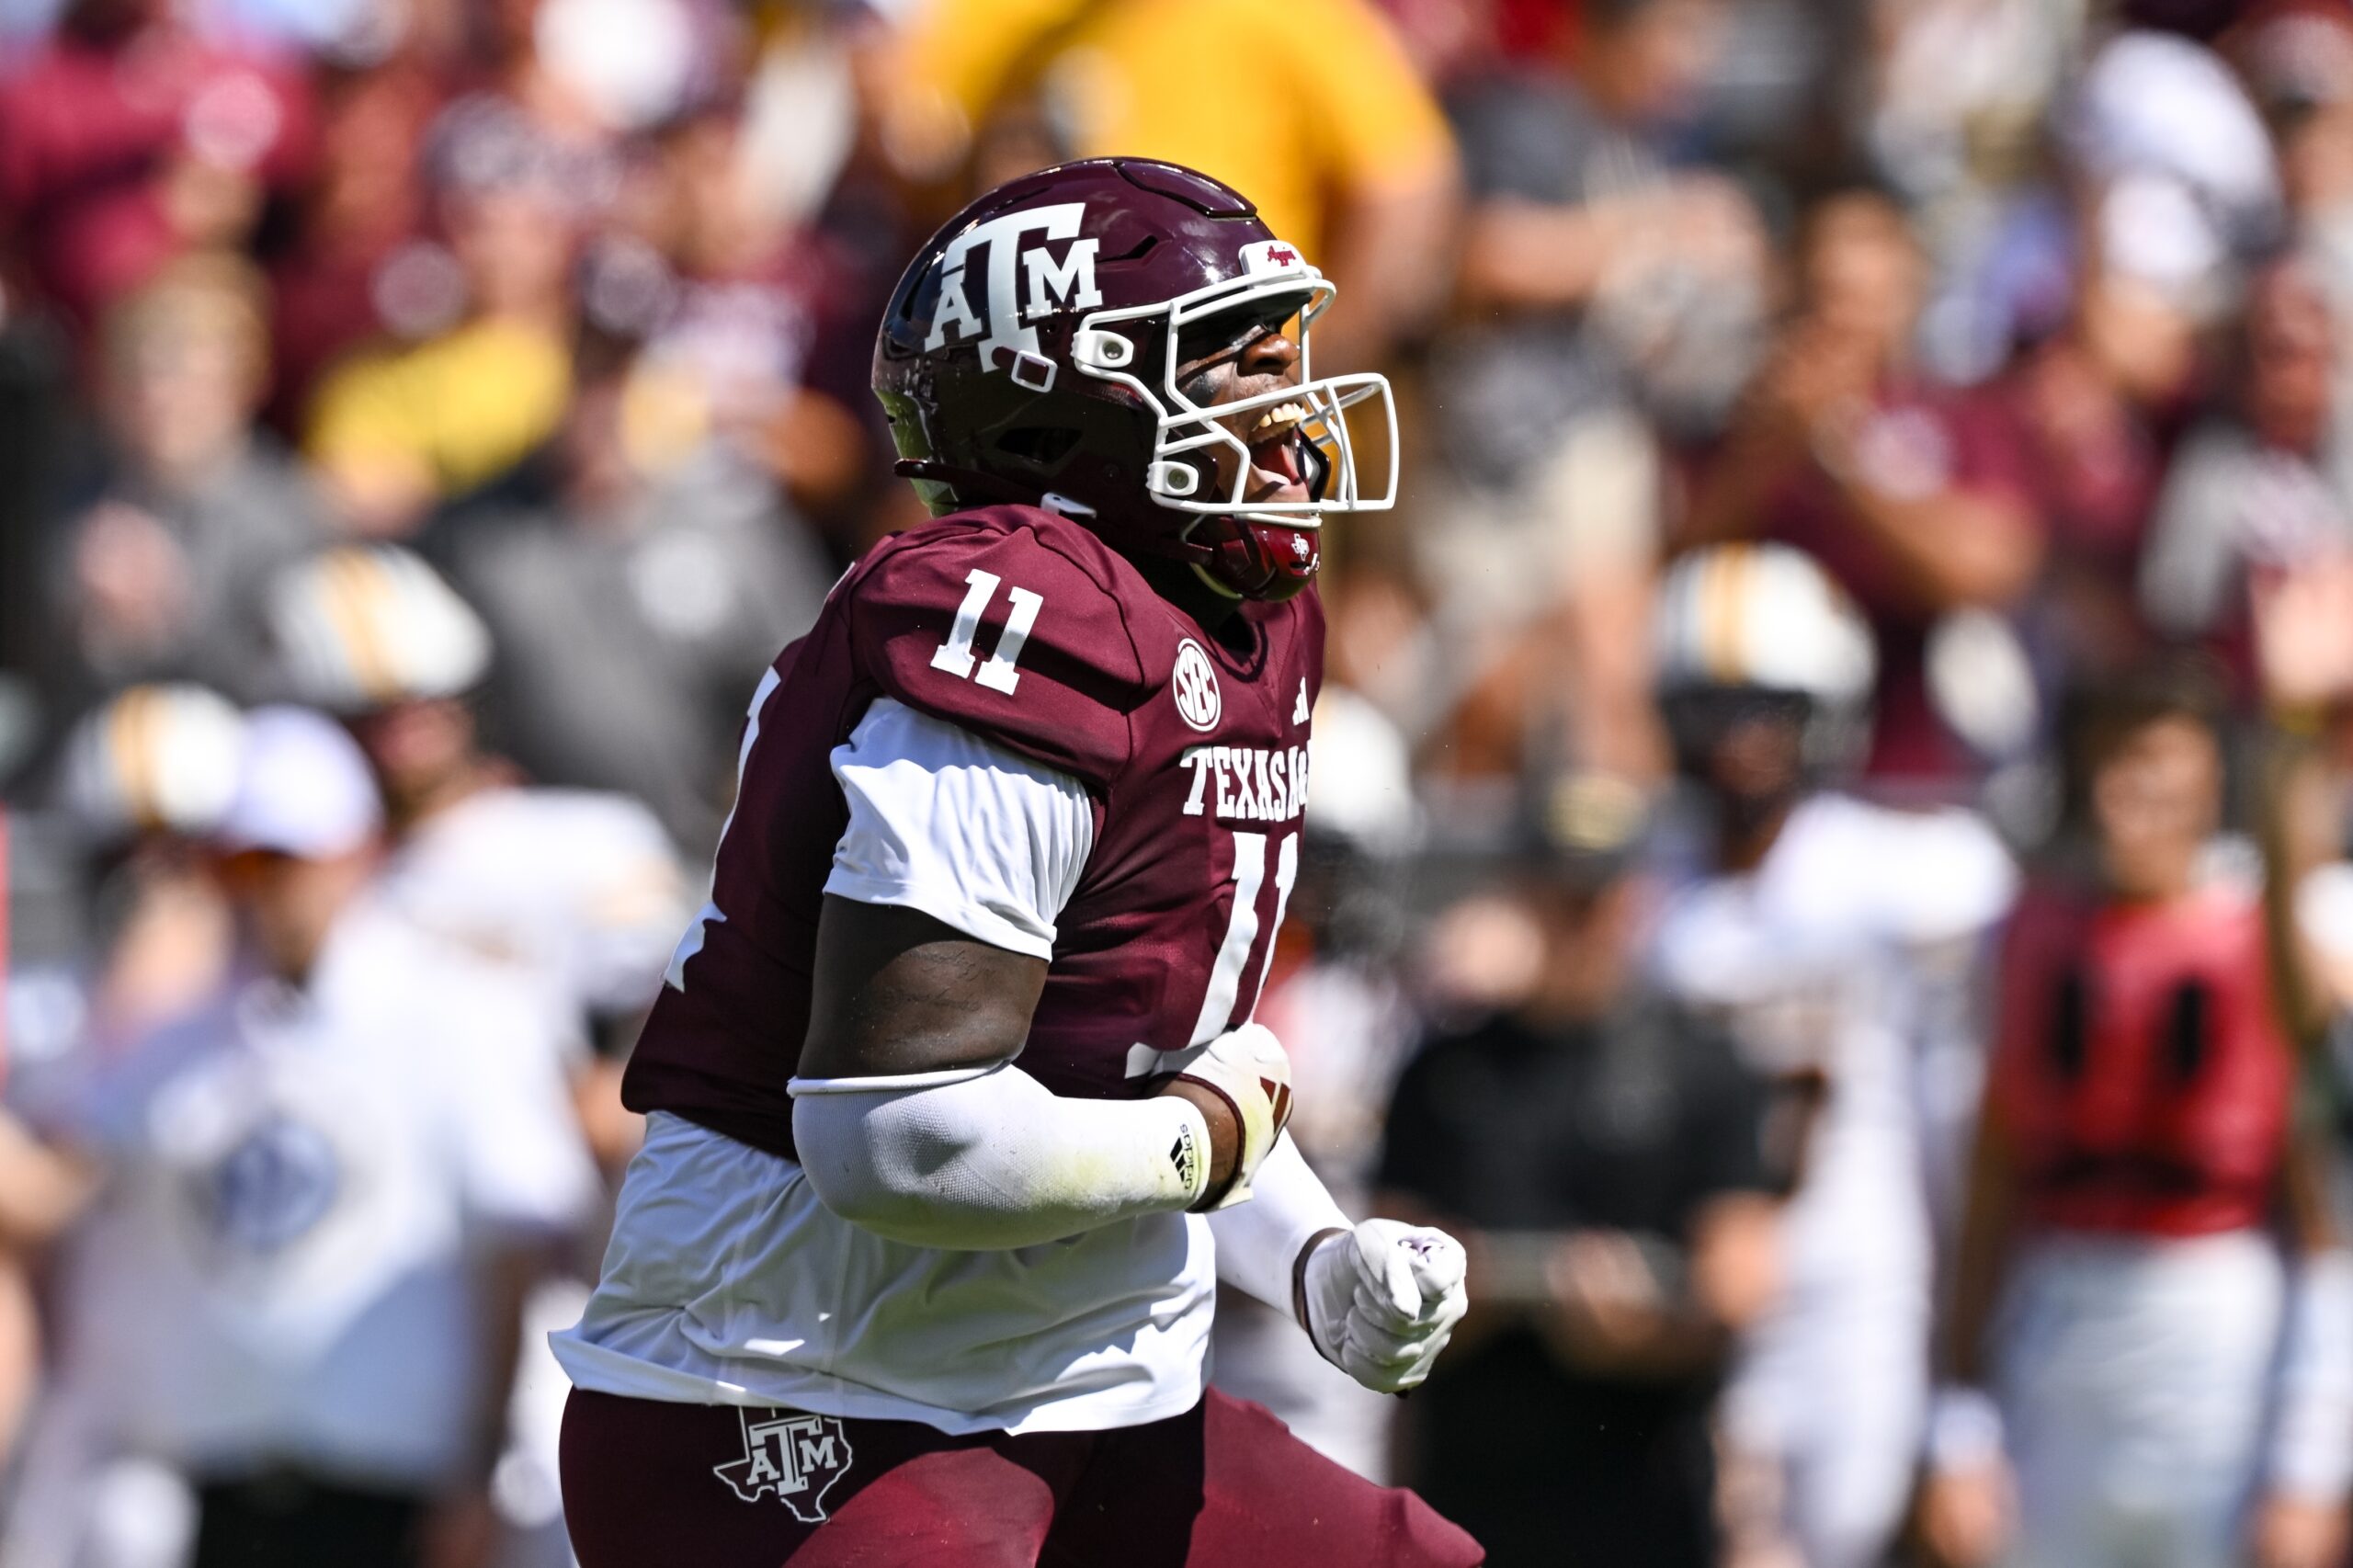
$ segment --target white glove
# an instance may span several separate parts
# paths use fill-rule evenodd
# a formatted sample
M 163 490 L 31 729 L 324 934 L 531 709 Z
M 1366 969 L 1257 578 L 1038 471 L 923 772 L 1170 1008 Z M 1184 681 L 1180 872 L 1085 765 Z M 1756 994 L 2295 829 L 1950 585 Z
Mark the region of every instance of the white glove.
M 1302 1281 L 1306 1328 L 1320 1352 L 1361 1384 L 1380 1392 L 1399 1392 L 1421 1383 L 1467 1308 L 1464 1253 L 1460 1244 L 1441 1231 L 1370 1218 L 1346 1233 L 1327 1236 L 1307 1256 Z
M 1253 1176 L 1272 1151 L 1288 1120 L 1292 1102 L 1290 1074 L 1287 1054 L 1272 1032 L 1254 1021 L 1186 1051 L 1165 1053 L 1161 1060 L 1167 1075 L 1205 1086 L 1225 1100 L 1235 1115 L 1242 1137 L 1232 1184 L 1213 1202 L 1195 1206 L 1202 1212 L 1232 1207 L 1249 1199 Z

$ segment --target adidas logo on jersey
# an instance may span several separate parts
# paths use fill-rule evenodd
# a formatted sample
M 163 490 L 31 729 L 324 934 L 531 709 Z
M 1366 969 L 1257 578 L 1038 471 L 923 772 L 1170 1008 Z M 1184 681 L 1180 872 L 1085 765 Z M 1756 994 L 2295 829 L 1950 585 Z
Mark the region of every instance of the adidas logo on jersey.
M 1183 812 L 1196 817 L 1209 812 L 1219 819 L 1280 823 L 1291 820 L 1303 811 L 1307 796 L 1308 754 L 1303 745 L 1279 749 L 1200 745 L 1187 748 L 1179 758 L 1179 765 L 1192 769 L 1193 778 Z

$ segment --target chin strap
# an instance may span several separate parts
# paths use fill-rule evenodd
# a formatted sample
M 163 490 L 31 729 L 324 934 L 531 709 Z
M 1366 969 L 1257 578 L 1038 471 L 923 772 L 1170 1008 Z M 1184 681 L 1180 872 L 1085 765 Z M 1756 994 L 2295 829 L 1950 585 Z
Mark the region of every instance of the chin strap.
M 1041 504 L 1041 491 L 985 472 L 939 463 L 928 460 L 903 459 L 893 463 L 892 472 L 896 477 L 941 484 L 954 491 L 965 504 L 979 501 L 1036 506 Z

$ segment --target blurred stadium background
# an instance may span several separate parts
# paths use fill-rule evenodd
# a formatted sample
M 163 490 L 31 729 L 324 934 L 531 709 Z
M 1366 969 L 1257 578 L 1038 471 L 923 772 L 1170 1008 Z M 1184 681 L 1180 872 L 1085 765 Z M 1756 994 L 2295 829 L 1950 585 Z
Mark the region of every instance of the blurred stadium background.
M 1411 1404 L 1365 1396 L 1247 1302 L 1221 1321 L 1218 1375 L 1364 1472 L 1416 1483 L 1515 1562 L 1826 1568 L 1980 1559 L 2000 1535 L 1922 1483 L 2007 1449 L 2032 1562 L 2340 1563 L 2353 1443 L 2353 1292 L 2331 1224 L 2353 910 L 2353 6 L 2314 0 L 0 0 L 0 852 L 6 853 L 6 1079 L 0 1082 L 0 1567 L 566 1562 L 551 1459 L 562 1381 L 538 1341 L 577 1309 L 634 1130 L 617 1077 L 727 812 L 743 701 L 848 561 L 918 515 L 865 385 L 876 314 L 913 246 L 977 189 L 1074 154 L 1165 156 L 1237 185 L 1343 291 L 1315 335 L 1319 368 L 1387 369 L 1404 413 L 1402 505 L 1331 537 L 1309 855 L 1262 1014 L 1295 1056 L 1300 1142 L 1343 1194 L 1387 1193 L 1466 1234 L 1483 1312 Z M 2216 897 L 2165 951 L 2177 1082 L 2096 1105 L 2035 1064 L 2108 1060 L 2081 980 L 2131 968 L 2064 920 L 2002 957 L 2019 888 L 2030 904 Z M 2078 1145 L 2256 1195 L 2210 1213 L 2053 1177 Z M 1734 739 L 1761 690 L 1796 746 L 1761 793 Z M 1970 1187 L 2025 1198 L 2023 1253 L 1964 1236 Z M 1970 1151 L 1991 1062 L 2009 1053 L 2006 1164 Z M 237 1531 L 297 1513 L 317 1527 L 312 1556 L 254 1557 Z M 2210 1050 L 2271 1065 L 2227 1092 L 2196 1077 Z M 2039 1339 L 1973 1290 L 2044 1306 Z

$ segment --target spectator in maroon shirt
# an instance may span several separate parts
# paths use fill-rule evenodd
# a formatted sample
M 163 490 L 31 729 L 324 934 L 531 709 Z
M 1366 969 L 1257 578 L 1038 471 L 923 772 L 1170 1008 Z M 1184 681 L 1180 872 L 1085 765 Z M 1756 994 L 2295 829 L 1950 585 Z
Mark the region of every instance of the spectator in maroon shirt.
M 420 145 L 447 98 L 444 74 L 414 39 L 407 47 L 365 69 L 324 72 L 321 82 L 321 131 L 316 171 L 296 210 L 291 240 L 271 263 L 276 358 L 271 415 L 275 424 L 292 435 L 319 378 L 338 358 L 394 324 L 386 320 L 378 295 L 399 277 L 386 268 L 429 225 L 428 195 L 418 159 L 405 151 Z
M 862 302 L 862 290 L 833 247 L 817 234 L 795 231 L 762 210 L 748 185 L 741 118 L 732 104 L 718 98 L 679 116 L 655 134 L 621 203 L 671 273 L 667 300 L 647 346 L 652 361 L 686 376 L 716 433 L 774 478 L 803 511 L 822 512 L 841 503 L 864 479 L 869 458 L 865 430 L 852 408 L 867 405 L 871 314 L 843 308 Z M 845 382 L 838 367 L 854 366 L 854 378 Z
M 174 21 L 167 0 L 75 0 L 51 40 L 0 81 L 0 227 L 38 290 L 85 329 L 115 300 L 187 250 L 238 246 L 250 234 L 267 196 L 291 188 L 311 152 L 311 108 L 300 79 L 199 40 Z
M 1844 191 L 1822 199 L 1809 212 L 1799 240 L 1796 308 L 1697 485 L 1683 533 L 1690 545 L 1740 538 L 1780 540 L 1814 555 L 1857 600 L 1874 627 L 1882 682 L 1867 772 L 1881 784 L 1940 792 L 1973 772 L 1980 761 L 1930 696 L 1927 655 L 1931 635 L 1954 611 L 2009 612 L 2033 585 L 2043 556 L 2044 538 L 2011 425 L 1988 401 L 1924 384 L 1906 363 L 1922 292 L 1923 259 L 1904 215 L 1890 199 L 1870 191 Z
M 2114 256 L 2095 237 L 2088 244 L 2074 301 L 2063 326 L 2025 351 L 1999 384 L 2000 395 L 2018 421 L 2028 476 L 2048 528 L 2050 553 L 2033 620 L 2039 643 L 2063 686 L 2122 675 L 2157 641 L 2141 611 L 2137 588 L 2143 546 L 2173 449 L 2195 392 L 2200 317 L 2190 301 Z

